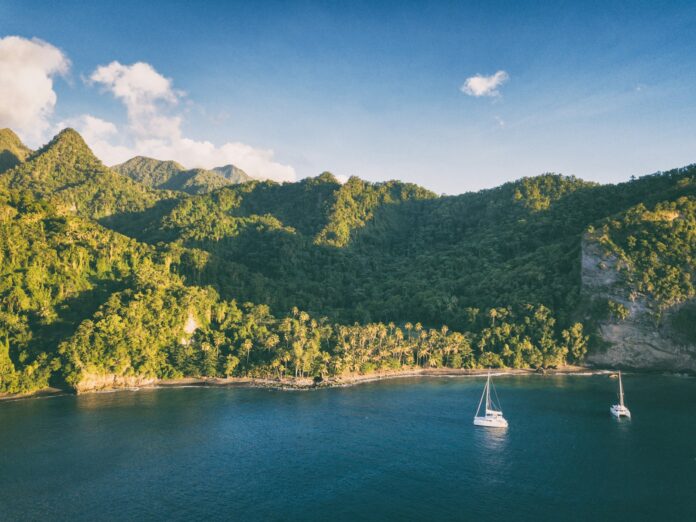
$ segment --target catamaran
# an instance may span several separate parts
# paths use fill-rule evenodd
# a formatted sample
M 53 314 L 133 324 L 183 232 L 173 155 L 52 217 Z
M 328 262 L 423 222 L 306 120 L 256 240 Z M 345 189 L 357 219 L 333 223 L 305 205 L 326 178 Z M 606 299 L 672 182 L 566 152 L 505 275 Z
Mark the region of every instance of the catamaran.
M 619 384 L 619 404 L 612 405 L 610 408 L 610 413 L 617 418 L 624 416 L 630 419 L 631 415 L 630 411 L 624 404 L 624 394 L 621 375 L 621 371 L 618 372 Z
M 491 396 L 490 390 L 492 385 L 490 371 L 489 371 L 485 387 L 475 415 L 473 423 L 477 426 L 501 428 L 507 427 L 508 423 L 504 417 L 498 401 L 498 405 L 496 405 Z M 485 411 L 483 416 L 481 416 L 479 414 L 485 397 Z M 494 387 L 493 390 L 497 400 L 497 394 Z

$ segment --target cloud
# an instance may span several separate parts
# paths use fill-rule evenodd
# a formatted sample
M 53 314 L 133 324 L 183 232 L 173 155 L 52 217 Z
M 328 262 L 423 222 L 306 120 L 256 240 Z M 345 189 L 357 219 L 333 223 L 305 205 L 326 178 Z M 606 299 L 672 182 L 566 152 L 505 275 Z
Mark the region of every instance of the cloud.
M 77 130 L 83 133 L 87 142 L 105 163 L 113 165 L 136 155 L 150 156 L 159 159 L 175 160 L 189 168 L 199 167 L 210 168 L 231 163 L 244 170 L 253 177 L 273 179 L 279 181 L 292 181 L 297 179 L 293 167 L 274 161 L 274 151 L 267 149 L 262 149 L 238 142 L 230 142 L 217 146 L 209 141 L 198 141 L 184 136 L 181 128 L 183 119 L 180 115 L 171 113 L 185 93 L 174 89 L 172 80 L 160 74 L 149 64 L 141 62 L 130 65 L 113 62 L 107 65 L 98 67 L 89 77 L 89 83 L 100 85 L 123 103 L 127 111 L 129 135 L 115 132 L 116 128 L 113 124 L 90 115 L 82 115 L 75 123 Z M 121 144 L 114 143 L 115 138 L 121 139 Z
M 53 84 L 54 76 L 67 74 L 71 63 L 61 50 L 42 40 L 9 36 L 0 39 L 0 127 L 9 127 L 18 132 L 29 145 L 34 146 L 46 140 L 51 131 L 55 132 L 67 126 L 76 128 L 104 163 L 111 165 L 122 162 L 136 155 L 145 155 L 163 159 L 173 159 L 190 168 L 199 167 L 210 168 L 231 163 L 241 168 L 254 177 L 288 181 L 297 179 L 293 167 L 276 162 L 274 151 L 238 142 L 229 142 L 218 146 L 209 141 L 198 141 L 185 136 L 182 131 L 183 116 L 175 111 L 185 93 L 174 88 L 173 80 L 159 73 L 152 65 L 140 61 L 127 66 L 116 61 L 97 67 L 88 78 L 87 83 L 99 86 L 122 103 L 126 109 L 127 123 L 120 128 L 115 124 L 90 114 L 75 116 L 56 123 L 51 119 L 58 99 Z
M 156 138 L 169 139 L 175 139 L 180 138 L 180 132 L 181 118 L 177 116 L 167 116 L 161 111 L 168 105 L 175 105 L 184 93 L 176 91 L 172 88 L 172 80 L 160 74 L 149 64 L 142 62 L 138 62 L 128 66 L 115 61 L 108 65 L 98 67 L 89 77 L 90 82 L 101 84 L 106 90 L 110 92 L 126 106 L 131 129 L 139 137 L 150 139 Z
M 155 101 L 161 99 L 175 104 L 180 94 L 172 89 L 171 80 L 158 73 L 150 64 L 139 62 L 129 66 L 122 65 L 117 60 L 108 65 L 98 67 L 90 77 L 91 81 L 105 85 L 116 97 L 125 101 L 129 107 L 137 107 L 151 104 Z
M 57 96 L 53 88 L 53 76 L 66 74 L 70 67 L 70 62 L 62 51 L 50 44 L 36 38 L 31 40 L 16 36 L 8 36 L 0 39 L 0 126 L 9 127 L 20 133 L 28 143 L 37 144 L 45 138 L 44 133 L 50 126 L 50 119 L 57 101 Z
M 501 70 L 490 76 L 477 75 L 467 78 L 466 80 L 460 89 L 465 94 L 476 97 L 487 96 L 499 96 L 498 88 L 509 79 L 508 73 L 502 70 Z

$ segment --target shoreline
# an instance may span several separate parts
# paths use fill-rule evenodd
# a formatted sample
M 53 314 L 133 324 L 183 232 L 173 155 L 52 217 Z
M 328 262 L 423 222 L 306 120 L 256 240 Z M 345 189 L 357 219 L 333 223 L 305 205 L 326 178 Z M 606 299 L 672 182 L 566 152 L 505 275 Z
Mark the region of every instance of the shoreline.
M 0 394 L 0 402 L 37 398 L 45 398 L 66 395 L 78 395 L 94 393 L 109 393 L 121 391 L 138 391 L 142 389 L 153 389 L 199 387 L 225 387 L 258 388 L 287 391 L 304 391 L 355 386 L 372 382 L 419 377 L 481 377 L 487 375 L 488 370 L 475 369 L 427 368 L 413 369 L 370 373 L 372 374 L 351 374 L 338 377 L 332 377 L 319 382 L 314 382 L 313 378 L 293 378 L 277 379 L 242 377 L 187 377 L 171 379 L 138 378 L 122 379 L 115 377 L 103 380 L 102 385 L 76 390 L 68 390 L 57 388 L 46 388 L 29 393 L 19 394 Z M 556 376 L 561 375 L 580 376 L 609 375 L 616 370 L 586 366 L 577 366 L 570 365 L 542 371 L 530 368 L 499 368 L 491 371 L 492 376 Z M 680 376 L 688 375 L 680 372 L 636 371 L 628 370 L 632 373 L 641 373 Z

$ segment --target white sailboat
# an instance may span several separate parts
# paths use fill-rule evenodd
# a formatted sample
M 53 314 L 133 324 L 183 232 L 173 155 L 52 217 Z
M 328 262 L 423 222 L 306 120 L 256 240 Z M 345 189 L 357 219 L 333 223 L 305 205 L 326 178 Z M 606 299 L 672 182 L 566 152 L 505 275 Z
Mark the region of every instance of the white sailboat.
M 493 402 L 490 391 L 491 387 L 491 380 L 490 371 L 489 371 L 485 387 L 475 415 L 473 423 L 477 426 L 501 428 L 507 427 L 508 423 L 503 416 L 502 409 Z M 485 411 L 483 416 L 479 415 L 485 397 Z
M 619 384 L 619 404 L 612 405 L 610 408 L 610 413 L 617 418 L 626 417 L 630 419 L 631 415 L 630 410 L 625 406 L 624 401 L 624 394 L 621 375 L 621 371 L 618 372 Z

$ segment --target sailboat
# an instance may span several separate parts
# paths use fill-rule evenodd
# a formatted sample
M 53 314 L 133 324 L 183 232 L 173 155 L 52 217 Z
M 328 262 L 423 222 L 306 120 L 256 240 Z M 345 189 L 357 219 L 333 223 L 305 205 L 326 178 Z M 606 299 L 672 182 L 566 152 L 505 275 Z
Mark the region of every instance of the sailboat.
M 496 406 L 492 399 L 490 391 L 492 385 L 490 371 L 488 373 L 486 384 L 473 421 L 474 425 L 486 427 L 505 428 L 509 424 L 503 416 L 500 406 Z M 485 411 L 483 416 L 479 415 L 485 397 Z
M 631 415 L 630 410 L 625 406 L 624 401 L 624 394 L 621 375 L 621 371 L 618 372 L 619 384 L 619 404 L 612 405 L 610 408 L 610 413 L 617 418 L 626 417 L 630 419 Z

